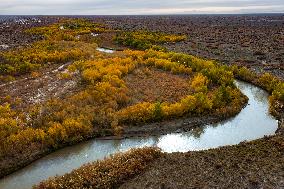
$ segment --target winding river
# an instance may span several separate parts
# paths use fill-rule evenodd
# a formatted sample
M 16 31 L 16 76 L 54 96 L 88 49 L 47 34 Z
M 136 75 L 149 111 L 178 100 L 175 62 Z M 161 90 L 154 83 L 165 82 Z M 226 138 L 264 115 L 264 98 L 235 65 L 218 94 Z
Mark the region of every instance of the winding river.
M 81 166 L 82 164 L 101 159 L 114 153 L 127 150 L 133 148 L 148 146 L 156 146 L 160 148 L 165 152 L 180 152 L 202 150 L 228 145 L 232 145 L 237 144 L 243 141 L 248 141 L 260 138 L 266 135 L 271 135 L 275 133 L 278 123 L 268 112 L 268 94 L 263 90 L 250 84 L 239 81 L 236 81 L 236 84 L 239 88 L 249 99 L 248 105 L 235 117 L 220 123 L 214 124 L 206 125 L 201 128 L 194 129 L 189 132 L 179 133 L 173 133 L 160 136 L 140 138 L 134 138 L 118 140 L 98 140 L 94 139 L 86 142 L 59 150 L 36 161 L 24 168 L 0 180 L 0 189 L 30 189 L 35 184 L 52 176 L 63 174 Z

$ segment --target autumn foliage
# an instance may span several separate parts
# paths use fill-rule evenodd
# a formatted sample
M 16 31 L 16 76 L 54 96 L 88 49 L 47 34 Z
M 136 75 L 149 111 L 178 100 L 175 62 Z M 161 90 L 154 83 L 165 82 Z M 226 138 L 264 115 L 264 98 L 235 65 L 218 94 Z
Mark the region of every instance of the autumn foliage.
M 71 61 L 88 58 L 94 53 L 97 46 L 96 44 L 87 44 L 83 42 L 77 42 L 55 41 L 42 41 L 35 43 L 30 47 L 28 48 L 12 50 L 4 53 L 1 56 L 5 59 L 0 65 L 0 73 L 7 75 L 17 75 L 25 73 L 29 73 L 42 67 L 52 63 L 65 63 Z
M 26 31 L 28 33 L 35 35 L 39 35 L 43 37 L 43 40 L 36 42 L 28 47 L 24 47 L 0 53 L 0 74 L 8 75 L 12 75 L 12 76 L 31 72 L 52 63 L 63 63 L 71 61 L 86 59 L 90 58 L 94 53 L 97 47 L 96 43 L 96 37 L 92 36 L 93 33 L 101 33 L 108 30 L 103 25 L 94 23 L 79 19 L 75 19 L 73 20 L 63 20 L 59 23 L 54 24 L 50 26 L 33 28 Z
M 114 40 L 118 44 L 141 50 L 143 50 L 151 48 L 162 49 L 162 47 L 156 46 L 166 43 L 173 43 L 183 41 L 187 38 L 185 37 L 187 36 L 183 35 L 167 34 L 159 32 L 139 31 L 136 31 L 132 32 L 121 32 L 117 34 Z
M 41 105 L 37 105 L 29 109 L 28 113 L 29 119 L 16 119 L 16 113 L 7 106 L 3 107 L 3 131 L 3 136 L 7 136 L 1 141 L 2 156 L 27 148 L 31 145 L 39 145 L 43 148 L 57 148 L 63 145 L 80 141 L 91 137 L 118 134 L 123 133 L 123 128 L 129 125 L 134 125 L 186 116 L 206 115 L 214 113 L 220 116 L 226 116 L 231 115 L 240 110 L 243 103 L 244 99 L 240 92 L 233 84 L 233 75 L 231 71 L 210 61 L 197 58 L 193 56 L 183 54 L 162 52 L 153 50 L 141 51 L 133 51 L 127 50 L 121 55 L 116 57 L 102 58 L 99 57 L 93 60 L 81 60 L 76 62 L 69 66 L 70 72 L 79 72 L 83 89 L 67 98 L 63 101 L 59 99 L 51 99 Z M 164 101 L 131 103 L 131 95 L 124 79 L 128 74 L 142 67 L 152 69 L 160 69 L 168 72 L 172 74 L 181 74 L 188 79 L 188 93 L 175 102 L 168 102 Z M 11 126 L 7 126 L 8 121 Z M 230 104 L 230 108 L 226 107 Z
M 81 19 L 63 19 L 58 23 L 56 23 L 49 26 L 43 27 L 38 27 L 29 29 L 25 32 L 35 35 L 39 35 L 43 36 L 46 40 L 51 41 L 74 41 L 79 42 L 77 41 L 90 42 L 96 42 L 96 38 L 92 38 L 92 34 L 98 34 L 110 31 L 107 27 L 101 24 L 88 21 L 89 20 Z

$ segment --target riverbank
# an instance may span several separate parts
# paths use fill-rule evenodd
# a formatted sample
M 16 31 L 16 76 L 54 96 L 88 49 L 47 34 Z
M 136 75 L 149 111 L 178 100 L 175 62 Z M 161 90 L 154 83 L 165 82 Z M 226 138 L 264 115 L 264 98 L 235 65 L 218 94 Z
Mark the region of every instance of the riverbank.
M 239 145 L 219 148 L 206 151 L 196 152 L 179 153 L 165 154 L 148 165 L 145 172 L 130 180 L 119 188 L 147 188 L 158 189 L 162 188 L 166 189 L 173 188 L 272 188 L 284 188 L 284 182 L 283 168 L 284 162 L 284 137 L 279 135 L 280 136 L 267 137 L 252 142 L 244 143 Z
M 117 161 L 108 159 L 99 161 L 92 164 L 88 164 L 67 174 L 62 177 L 51 178 L 36 186 L 37 189 L 54 188 L 59 185 L 65 188 L 71 187 L 76 185 L 79 188 L 89 187 L 98 188 L 108 188 L 109 184 L 116 188 L 151 188 L 158 189 L 162 188 L 166 189 L 173 188 L 261 188 L 283 188 L 284 144 L 284 140 L 283 133 L 278 131 L 274 136 L 267 137 L 249 142 L 243 142 L 237 145 L 224 147 L 197 152 L 175 153 L 162 153 L 146 163 L 143 168 L 138 170 L 135 174 L 126 178 L 124 177 L 113 177 L 107 178 L 107 185 L 101 185 L 100 179 L 94 176 L 89 176 L 95 173 L 92 171 L 88 171 L 91 167 L 95 167 L 106 164 L 107 162 L 112 161 L 111 165 Z M 134 152 L 132 155 L 139 159 L 144 157 L 141 153 L 132 151 L 125 154 L 125 156 Z M 110 168 L 102 175 L 107 175 L 119 170 Z M 129 167 L 133 162 L 130 157 L 126 162 L 132 162 L 123 164 L 124 167 Z M 80 177 L 80 181 L 70 185 L 70 180 L 73 182 Z M 120 174 L 124 172 L 124 171 L 118 173 Z
M 96 131 L 88 137 L 83 140 L 72 143 L 62 144 L 55 149 L 53 148 L 43 148 L 39 145 L 32 148 L 28 151 L 24 151 L 18 156 L 8 158 L 4 161 L 0 161 L 0 178 L 8 175 L 18 170 L 47 155 L 55 151 L 65 147 L 71 146 L 75 144 L 93 139 L 100 140 L 118 140 L 135 137 L 158 136 L 166 134 L 175 132 L 177 133 L 189 131 L 194 128 L 204 125 L 216 123 L 220 122 L 235 116 L 237 114 L 238 114 L 247 103 L 247 98 L 244 94 L 240 99 L 241 103 L 239 104 L 240 106 L 229 113 L 229 115 L 227 111 L 225 115 L 216 114 L 215 116 L 213 112 L 211 115 L 200 117 L 187 117 L 148 124 L 137 126 L 125 127 L 121 135 L 119 136 L 111 135 L 107 135 L 102 137 L 98 137 Z M 230 105 L 226 106 L 229 110 Z
M 165 154 L 148 165 L 146 171 L 129 180 L 118 188 L 149 188 L 153 189 L 186 188 L 272 188 L 284 188 L 284 182 L 284 122 L 283 111 L 273 112 L 279 120 L 278 124 L 278 128 L 274 136 L 266 137 L 249 142 L 243 142 L 238 145 L 224 147 L 198 152 L 175 153 Z
M 163 153 L 163 156 L 156 159 L 147 165 L 146 169 L 134 178 L 122 185 L 122 188 L 184 188 L 184 186 L 192 187 L 203 188 L 208 186 L 212 188 L 243 188 L 247 187 L 249 188 L 258 187 L 277 188 L 281 187 L 281 180 L 283 176 L 281 171 L 283 162 L 283 134 L 279 129 L 276 135 L 257 140 L 250 142 L 242 142 L 241 144 L 198 152 L 172 153 Z M 56 181 L 51 179 L 40 185 L 44 188 L 45 184 L 59 181 L 61 177 L 57 177 Z M 255 125 L 250 126 L 255 127 L 259 130 L 262 127 L 259 124 Z M 238 122 L 237 127 L 242 127 L 242 122 Z M 171 141 L 181 142 L 171 137 Z M 259 95 L 260 93 L 253 89 L 254 93 Z M 261 96 L 255 96 L 258 100 L 262 98 Z M 255 117 L 259 116 L 255 112 Z M 240 178 L 245 182 L 240 182 Z M 249 102 L 251 105 L 255 103 Z M 228 125 L 224 127 L 230 127 Z

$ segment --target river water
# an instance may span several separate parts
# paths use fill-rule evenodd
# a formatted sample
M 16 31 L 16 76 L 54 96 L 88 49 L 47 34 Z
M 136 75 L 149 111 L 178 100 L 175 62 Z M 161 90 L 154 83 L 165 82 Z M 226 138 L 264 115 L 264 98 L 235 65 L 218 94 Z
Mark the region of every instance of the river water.
M 103 48 L 98 47 L 96 50 L 101 52 L 108 53 L 114 53 L 115 51 L 115 50 Z
M 148 146 L 155 146 L 160 148 L 165 152 L 180 152 L 202 150 L 224 146 L 237 144 L 243 141 L 248 141 L 260 138 L 266 135 L 273 135 L 277 129 L 278 122 L 269 113 L 268 94 L 263 90 L 250 84 L 239 81 L 236 81 L 236 84 L 239 88 L 249 99 L 248 105 L 236 116 L 231 119 L 215 124 L 206 125 L 202 127 L 194 129 L 189 132 L 179 133 L 173 133 L 160 136 L 140 138 L 134 138 L 118 140 L 97 140 L 95 139 L 56 151 L 34 162 L 28 166 L 0 180 L 0 189 L 29 189 L 35 184 L 52 176 L 63 174 L 81 166 L 82 164 L 101 159 L 114 153 L 129 150 L 127 149 Z

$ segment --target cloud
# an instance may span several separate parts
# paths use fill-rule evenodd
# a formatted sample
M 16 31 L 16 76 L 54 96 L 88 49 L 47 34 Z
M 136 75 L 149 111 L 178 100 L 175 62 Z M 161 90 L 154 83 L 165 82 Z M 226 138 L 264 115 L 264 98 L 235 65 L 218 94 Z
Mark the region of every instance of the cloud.
M 34 14 L 53 15 L 51 14 L 60 15 L 114 15 L 137 14 L 169 14 L 212 13 L 245 13 L 278 12 L 284 12 L 284 5 L 283 0 L 209 0 L 117 0 L 48 0 L 44 1 L 34 0 L 0 0 L 0 14 L 4 15 L 8 14 L 29 15 Z

